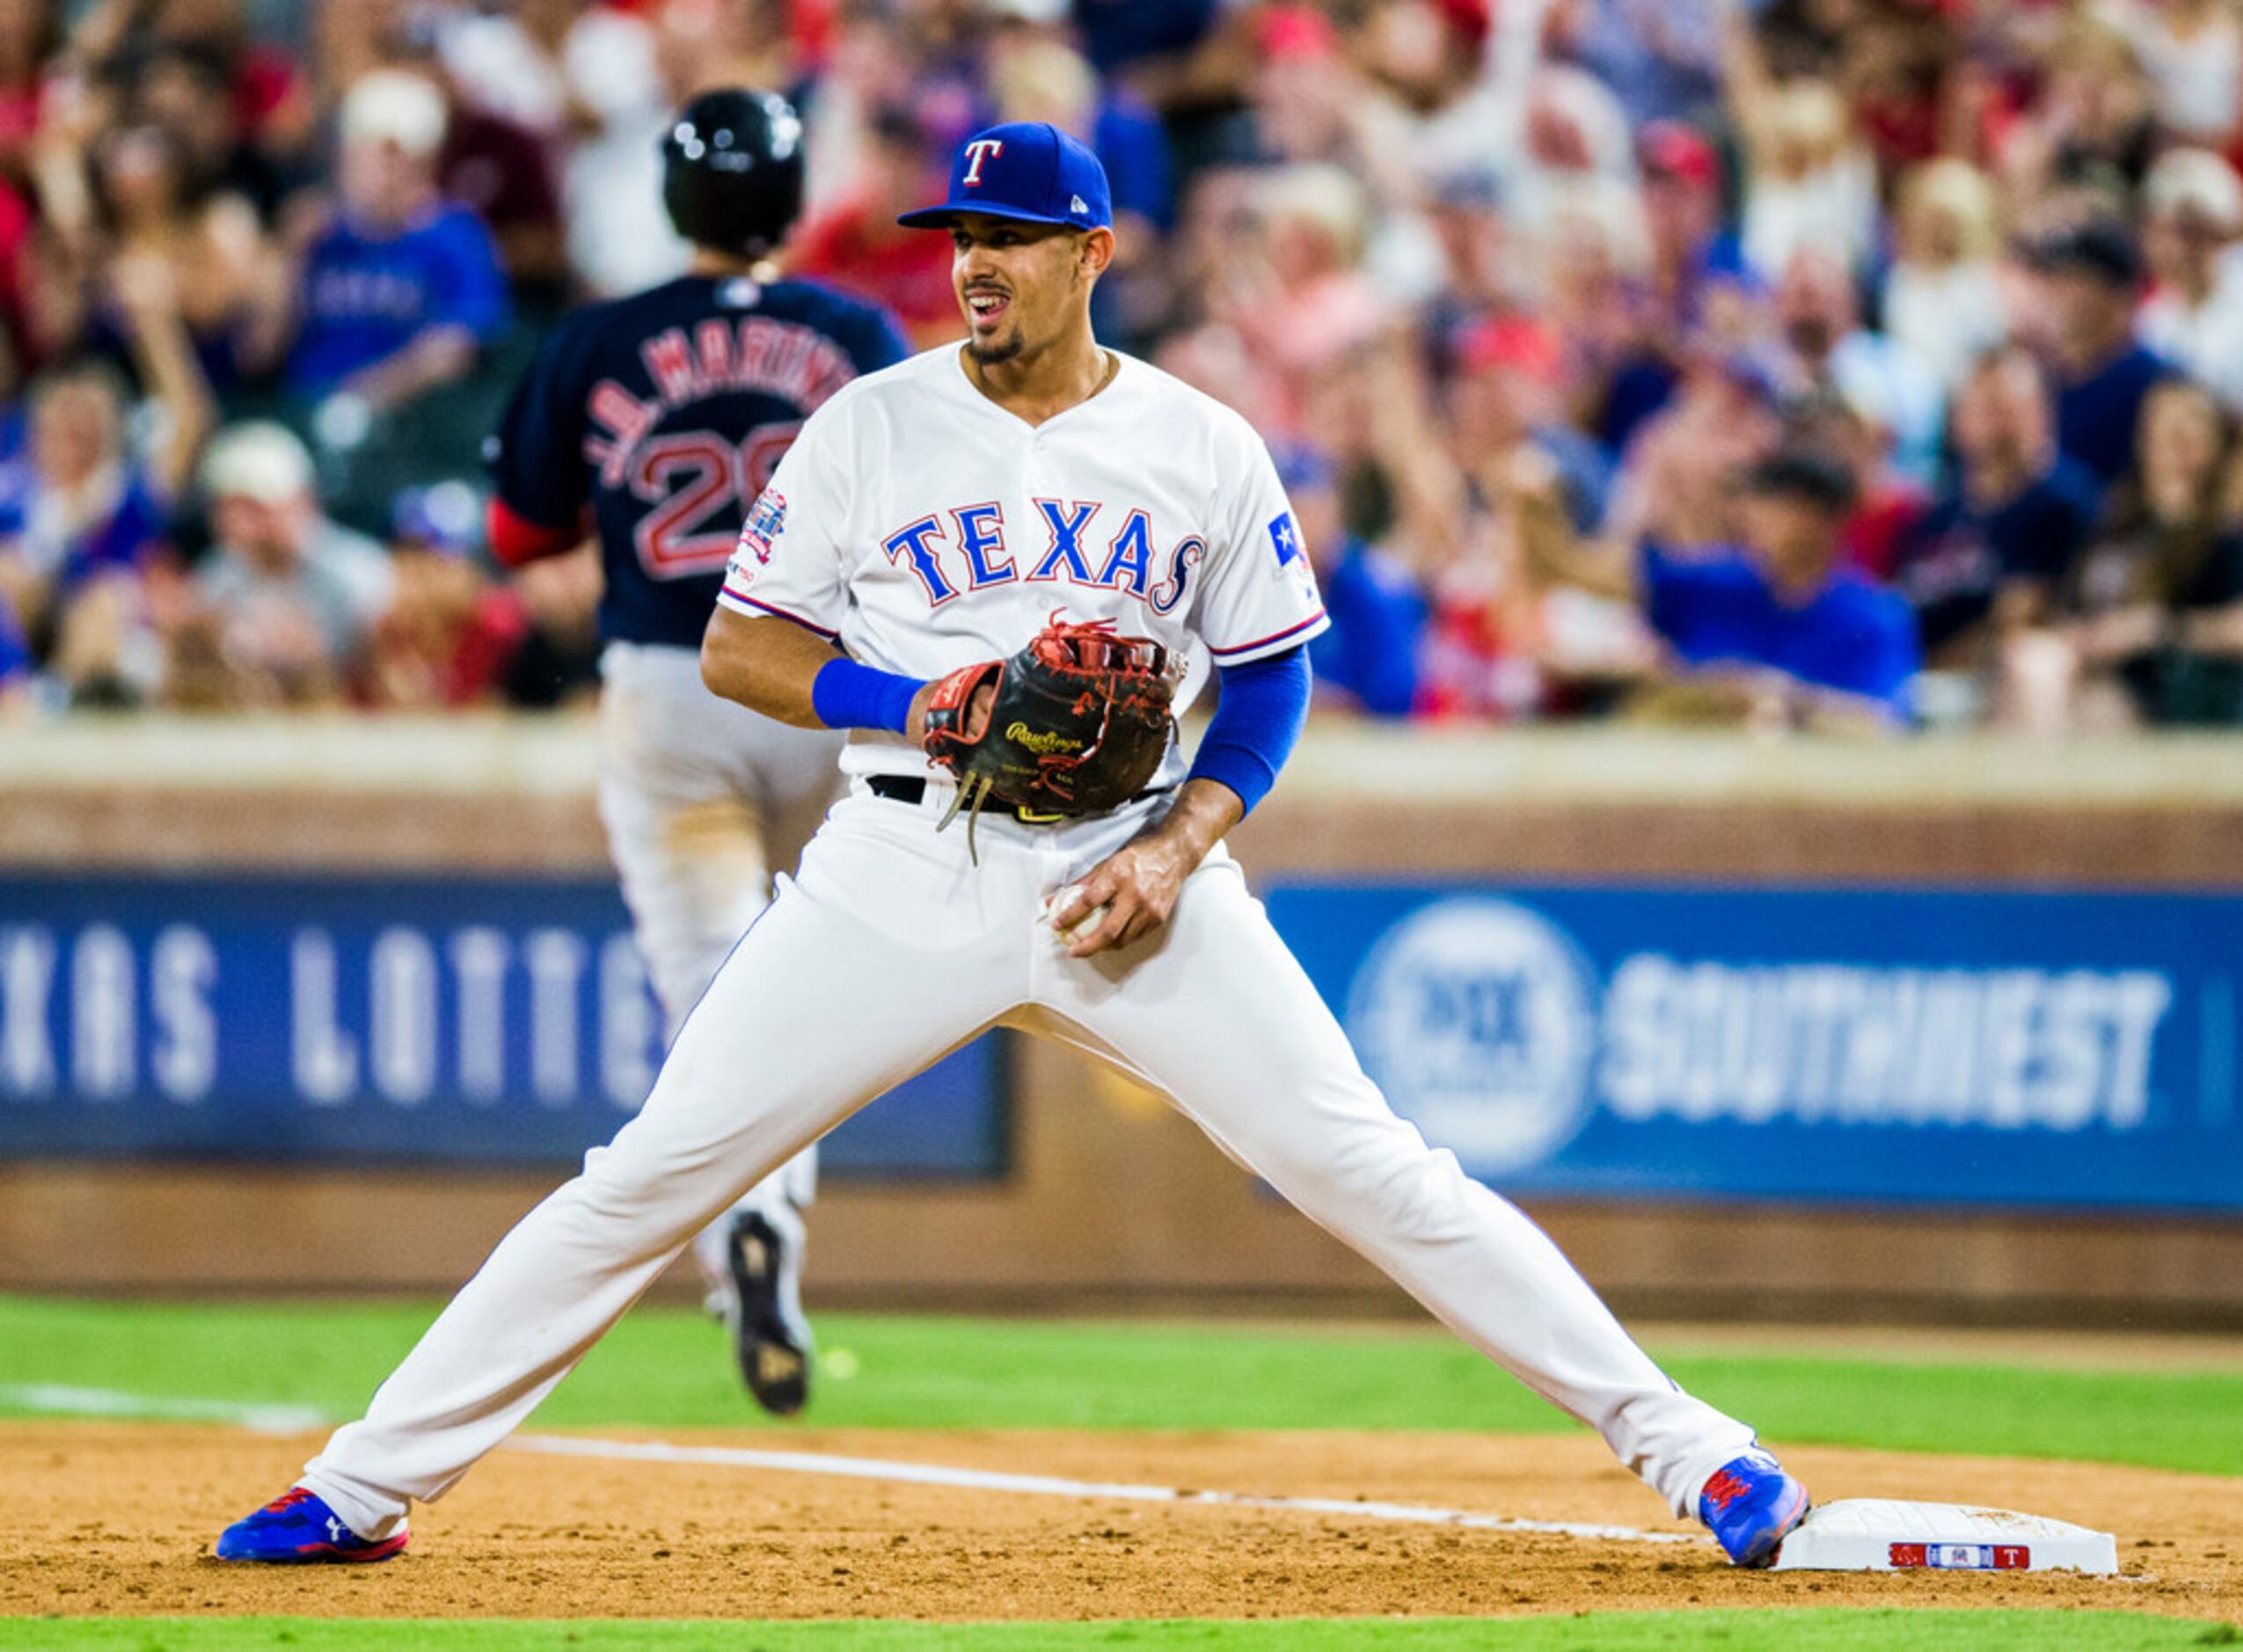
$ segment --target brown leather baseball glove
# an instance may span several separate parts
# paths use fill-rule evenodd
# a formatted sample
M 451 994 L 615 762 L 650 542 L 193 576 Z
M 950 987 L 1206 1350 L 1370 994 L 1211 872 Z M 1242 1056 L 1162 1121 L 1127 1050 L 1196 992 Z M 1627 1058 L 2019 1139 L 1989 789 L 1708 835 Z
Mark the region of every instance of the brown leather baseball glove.
M 1166 648 L 1149 639 L 1120 636 L 1108 623 L 1068 623 L 1055 614 L 1048 626 L 1012 658 L 978 662 L 937 680 L 931 698 L 924 744 L 932 759 L 956 774 L 960 787 L 944 825 L 964 806 L 975 816 L 990 797 L 1019 809 L 1063 817 L 1103 813 L 1133 799 L 1156 774 L 1174 732 L 1170 709 L 1176 681 Z M 985 684 L 993 690 L 990 717 L 979 739 L 966 735 L 975 695 Z

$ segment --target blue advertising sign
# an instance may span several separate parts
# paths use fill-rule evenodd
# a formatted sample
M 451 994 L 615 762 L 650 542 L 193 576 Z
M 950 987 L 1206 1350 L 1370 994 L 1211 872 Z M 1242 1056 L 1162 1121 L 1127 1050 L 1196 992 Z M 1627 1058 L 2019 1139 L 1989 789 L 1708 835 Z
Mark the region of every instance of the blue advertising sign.
M 618 895 L 608 881 L 516 878 L 139 878 L 0 880 L 0 1155 L 194 1155 L 272 1160 L 522 1163 L 571 1160 L 608 1138 L 642 1102 L 662 1056 L 663 1028 Z M 821 1169 L 838 1175 L 995 1177 L 1005 1170 L 1005 1122 L 1002 1044 L 984 1038 L 873 1104 L 828 1137 Z
M 1289 885 L 1271 893 L 1268 910 L 1396 1108 L 1488 1183 L 1524 1194 L 1918 1202 L 1962 1205 L 2243 1210 L 2243 1107 L 2238 1107 L 2237 976 L 2243 968 L 2243 898 L 2215 895 L 1786 889 L 1377 887 Z

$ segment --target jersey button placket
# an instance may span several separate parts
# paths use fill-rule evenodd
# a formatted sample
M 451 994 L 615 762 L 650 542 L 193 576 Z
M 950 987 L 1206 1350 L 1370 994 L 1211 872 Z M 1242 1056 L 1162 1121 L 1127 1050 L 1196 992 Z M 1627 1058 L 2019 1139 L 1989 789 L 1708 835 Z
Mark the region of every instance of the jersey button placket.
M 1043 463 L 1041 431 L 1031 429 L 1025 433 L 1021 460 L 1022 495 L 1018 503 L 1019 520 L 1032 528 L 1039 522 L 1034 500 L 1049 496 Z M 1041 560 L 1041 540 L 1032 530 L 1023 548 L 1024 554 L 1015 557 L 1019 578 L 1026 579 Z

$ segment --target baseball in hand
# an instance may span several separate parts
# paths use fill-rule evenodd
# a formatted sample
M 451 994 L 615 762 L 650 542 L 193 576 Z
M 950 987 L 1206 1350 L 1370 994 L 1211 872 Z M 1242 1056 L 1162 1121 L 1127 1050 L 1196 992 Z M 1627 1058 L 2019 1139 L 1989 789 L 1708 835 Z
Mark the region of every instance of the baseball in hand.
M 1062 939 L 1070 944 L 1078 941 L 1093 931 L 1105 917 L 1109 908 L 1102 903 L 1094 906 L 1077 919 L 1070 926 L 1062 932 Z M 1052 897 L 1049 909 L 1056 927 L 1058 914 L 1065 909 L 1077 893 L 1078 886 L 1070 885 L 1063 888 Z

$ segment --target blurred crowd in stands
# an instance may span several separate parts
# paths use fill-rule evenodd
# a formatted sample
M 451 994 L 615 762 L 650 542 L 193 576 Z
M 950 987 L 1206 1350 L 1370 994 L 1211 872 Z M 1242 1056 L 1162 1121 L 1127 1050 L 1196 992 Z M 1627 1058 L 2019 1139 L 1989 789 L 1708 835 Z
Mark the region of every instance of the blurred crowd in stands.
M 2040 731 L 2243 722 L 2243 0 L 0 0 L 0 706 L 565 705 L 596 681 L 595 567 L 581 554 L 500 577 L 481 552 L 479 444 L 542 327 L 569 304 L 669 280 L 686 259 L 659 206 L 657 143 L 676 104 L 717 84 L 784 89 L 807 122 L 812 198 L 784 264 L 888 303 L 923 346 L 959 336 L 945 238 L 896 230 L 895 212 L 936 196 L 954 143 L 992 120 L 1048 119 L 1091 142 L 1113 177 L 1119 252 L 1095 299 L 1101 335 L 1239 407 L 1270 440 L 1318 561 L 1335 625 L 1314 647 L 1322 699 L 1378 717 L 1513 720 L 1589 717 L 1867 730 L 1979 724 Z

